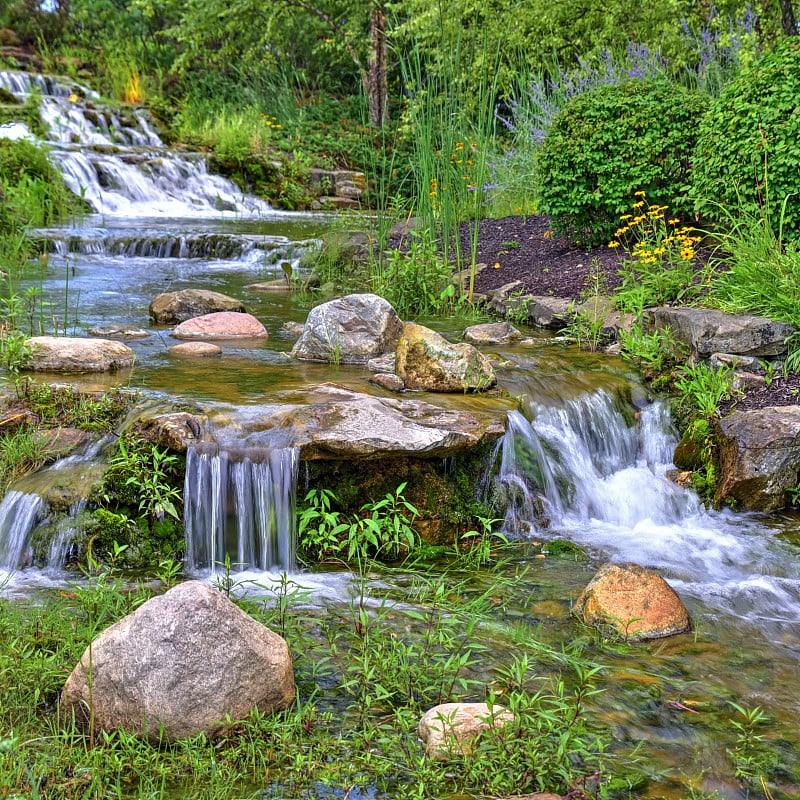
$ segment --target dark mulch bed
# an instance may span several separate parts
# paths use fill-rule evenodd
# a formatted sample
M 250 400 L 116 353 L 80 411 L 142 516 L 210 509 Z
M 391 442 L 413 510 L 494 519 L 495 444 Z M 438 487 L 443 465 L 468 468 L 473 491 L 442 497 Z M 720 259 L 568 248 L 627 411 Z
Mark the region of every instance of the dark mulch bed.
M 603 274 L 606 287 L 612 289 L 620 285 L 621 280 L 618 274 L 620 258 L 616 250 L 606 247 L 587 249 L 554 234 L 547 216 L 532 216 L 482 220 L 478 226 L 477 261 L 488 265 L 476 277 L 475 291 L 481 294 L 514 281 L 520 281 L 523 293 L 579 299 L 587 284 L 591 268 Z M 744 394 L 724 403 L 721 409 L 723 414 L 735 409 L 752 409 L 774 406 L 800 404 L 800 375 L 793 374 L 786 377 L 777 376 L 767 385 L 748 389 Z M 469 253 L 470 239 L 467 228 L 462 233 L 462 248 Z
M 523 217 L 509 217 L 498 219 L 484 219 L 479 223 L 477 261 L 488 265 L 476 278 L 476 292 L 483 293 L 514 281 L 521 281 L 524 293 L 578 299 L 586 286 L 593 260 L 598 272 L 602 274 L 607 288 L 612 289 L 620 284 L 619 269 L 619 257 L 616 250 L 606 247 L 588 249 L 554 234 L 548 218 L 542 215 Z M 469 253 L 469 235 L 466 229 L 462 234 L 462 247 Z

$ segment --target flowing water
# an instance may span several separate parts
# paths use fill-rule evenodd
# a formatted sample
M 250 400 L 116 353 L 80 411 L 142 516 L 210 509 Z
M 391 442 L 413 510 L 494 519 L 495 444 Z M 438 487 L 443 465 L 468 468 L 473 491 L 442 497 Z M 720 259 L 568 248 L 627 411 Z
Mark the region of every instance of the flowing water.
M 94 212 L 69 224 L 33 234 L 48 242 L 49 257 L 31 267 L 27 285 L 39 287 L 45 303 L 31 323 L 44 319 L 70 334 L 112 321 L 145 329 L 148 338 L 133 341 L 137 366 L 128 374 L 76 378 L 87 389 L 127 384 L 152 397 L 201 403 L 212 423 L 215 445 L 189 450 L 185 496 L 188 570 L 212 578 L 225 558 L 248 567 L 242 578 L 267 582 L 268 572 L 292 566 L 295 489 L 304 472 L 291 441 L 264 439 L 243 443 L 237 434 L 242 420 L 273 405 L 308 402 L 308 387 L 330 380 L 372 392 L 363 368 L 295 363 L 285 356 L 293 342 L 279 334 L 283 321 L 302 321 L 307 313 L 285 294 L 260 293 L 247 287 L 256 281 L 281 277 L 283 260 L 296 266 L 331 220 L 317 216 L 277 212 L 207 171 L 202 156 L 169 152 L 141 111 L 122 114 L 102 108 L 89 94 L 48 79 L 36 80 L 53 147 L 52 158 Z M 726 748 L 688 712 L 671 710 L 652 698 L 678 701 L 692 697 L 722 707 L 729 701 L 765 708 L 775 720 L 776 746 L 790 774 L 798 769 L 800 645 L 800 540 L 794 515 L 761 516 L 706 511 L 693 494 L 667 479 L 675 438 L 666 404 L 651 400 L 625 365 L 613 358 L 578 352 L 546 333 L 534 332 L 524 343 L 498 349 L 498 381 L 521 408 L 508 413 L 508 432 L 498 447 L 498 478 L 481 491 L 507 499 L 505 529 L 516 543 L 511 571 L 516 587 L 502 606 L 507 617 L 538 621 L 543 636 L 562 641 L 584 635 L 569 618 L 569 607 L 601 561 L 631 561 L 658 569 L 683 597 L 695 621 L 694 634 L 605 655 L 614 663 L 608 691 L 623 698 L 603 711 L 620 741 L 646 740 L 675 771 L 722 773 Z M 168 355 L 169 329 L 149 323 L 147 305 L 159 292 L 198 286 L 241 297 L 270 331 L 267 343 L 225 347 L 222 359 L 183 362 Z M 57 471 L 78 482 L 97 454 L 85 454 L 23 480 L 0 502 L 0 563 L 8 572 L 5 590 L 15 592 L 41 581 L 42 570 L 28 568 L 32 530 L 49 513 L 40 493 Z M 321 605 L 346 601 L 348 576 L 319 572 L 295 576 L 308 586 Z M 428 401 L 506 414 L 508 402 L 468 396 L 422 397 Z M 78 499 L 51 547 L 51 567 L 63 566 L 81 503 Z M 590 560 L 544 557 L 539 543 L 563 538 L 587 548 Z M 31 78 L 0 71 L 0 85 L 22 97 L 32 90 Z M 451 339 L 459 336 L 461 323 L 430 322 Z M 719 787 L 725 797 L 738 796 L 731 783 Z M 798 786 L 787 778 L 786 793 L 797 797 Z M 22 135 L 19 127 L 8 126 L 7 135 Z

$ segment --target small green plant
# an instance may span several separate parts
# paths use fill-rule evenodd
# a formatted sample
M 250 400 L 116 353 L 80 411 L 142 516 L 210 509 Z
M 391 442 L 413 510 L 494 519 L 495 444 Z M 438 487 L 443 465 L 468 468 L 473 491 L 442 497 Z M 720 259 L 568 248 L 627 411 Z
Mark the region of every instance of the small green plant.
M 298 542 L 300 551 L 307 556 L 320 559 L 339 555 L 344 545 L 344 534 L 350 529 L 350 525 L 341 513 L 331 508 L 338 501 L 332 491 L 324 489 L 312 489 L 305 496 L 303 502 L 304 506 L 298 513 Z
M 711 418 L 718 415 L 718 407 L 723 400 L 730 399 L 735 391 L 733 387 L 734 371 L 731 367 L 724 366 L 714 369 L 700 362 L 699 364 L 689 364 L 681 368 L 679 377 L 675 383 L 675 388 L 678 393 L 679 406 L 692 418 L 697 417 Z
M 646 378 L 656 381 L 675 365 L 684 360 L 686 353 L 686 346 L 677 339 L 670 328 L 657 328 L 647 332 L 641 323 L 635 323 L 629 329 L 620 329 L 619 336 L 622 357 L 638 366 L 643 372 Z
M 361 516 L 351 525 L 348 533 L 347 560 L 363 559 L 371 555 L 388 561 L 395 560 L 413 549 L 416 539 L 413 523 L 419 513 L 417 509 L 403 497 L 403 492 L 406 487 L 406 482 L 400 484 L 394 492 L 388 492 L 382 499 L 365 504 L 361 510 L 366 514 Z
M 769 749 L 764 740 L 764 734 L 757 732 L 769 719 L 759 706 L 749 709 L 732 702 L 731 705 L 739 717 L 730 720 L 730 725 L 737 733 L 735 745 L 728 753 L 734 764 L 736 778 L 749 788 L 757 780 L 765 780 L 766 773 L 777 764 L 777 755 Z
M 503 519 L 480 516 L 475 518 L 479 528 L 469 530 L 459 536 L 454 545 L 459 558 L 471 564 L 478 565 L 486 564 L 490 561 L 493 548 L 499 545 L 508 544 L 508 539 L 502 532 L 494 530 L 495 526 L 503 521 Z
M 603 302 L 606 296 L 606 276 L 599 259 L 593 258 L 578 302 L 572 302 L 567 310 L 571 317 L 561 333 L 576 342 L 579 347 L 586 347 L 592 352 L 596 351 L 601 344 L 603 331 L 605 324 L 604 313 L 605 307 Z

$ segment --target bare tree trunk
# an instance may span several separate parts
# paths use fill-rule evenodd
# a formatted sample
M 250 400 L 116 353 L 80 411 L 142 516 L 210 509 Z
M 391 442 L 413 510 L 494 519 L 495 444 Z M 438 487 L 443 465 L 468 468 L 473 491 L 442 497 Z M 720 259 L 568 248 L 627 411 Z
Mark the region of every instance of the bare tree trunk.
M 369 116 L 371 124 L 378 127 L 382 127 L 388 119 L 388 100 L 387 69 L 388 51 L 386 31 L 386 21 L 383 2 L 376 2 L 370 10 L 370 54 L 368 60 L 367 96 Z
M 793 8 L 792 0 L 779 0 L 781 11 L 782 27 L 785 34 L 790 36 L 798 34 L 797 24 Z

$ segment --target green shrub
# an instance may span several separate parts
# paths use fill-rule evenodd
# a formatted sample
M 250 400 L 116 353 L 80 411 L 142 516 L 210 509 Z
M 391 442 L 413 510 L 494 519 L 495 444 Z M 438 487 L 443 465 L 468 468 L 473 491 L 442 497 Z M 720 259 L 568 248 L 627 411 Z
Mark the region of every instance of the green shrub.
M 795 37 L 784 41 L 776 51 L 763 57 L 755 67 L 727 86 L 701 123 L 695 152 L 691 194 L 699 211 L 712 220 L 725 220 L 727 210 L 743 207 L 751 212 L 756 204 L 762 208 L 776 231 L 782 226 L 782 235 L 791 238 L 800 237 L 800 41 Z
M 618 219 L 629 205 L 636 191 L 645 191 L 651 203 L 666 204 L 680 214 L 688 209 L 687 195 L 692 152 L 695 144 L 698 121 L 704 114 L 707 103 L 704 96 L 676 84 L 660 81 L 631 81 L 616 85 L 605 85 L 576 96 L 568 101 L 556 117 L 538 153 L 537 166 L 539 177 L 539 209 L 551 216 L 556 230 L 589 245 L 598 245 L 608 241 L 616 228 Z

